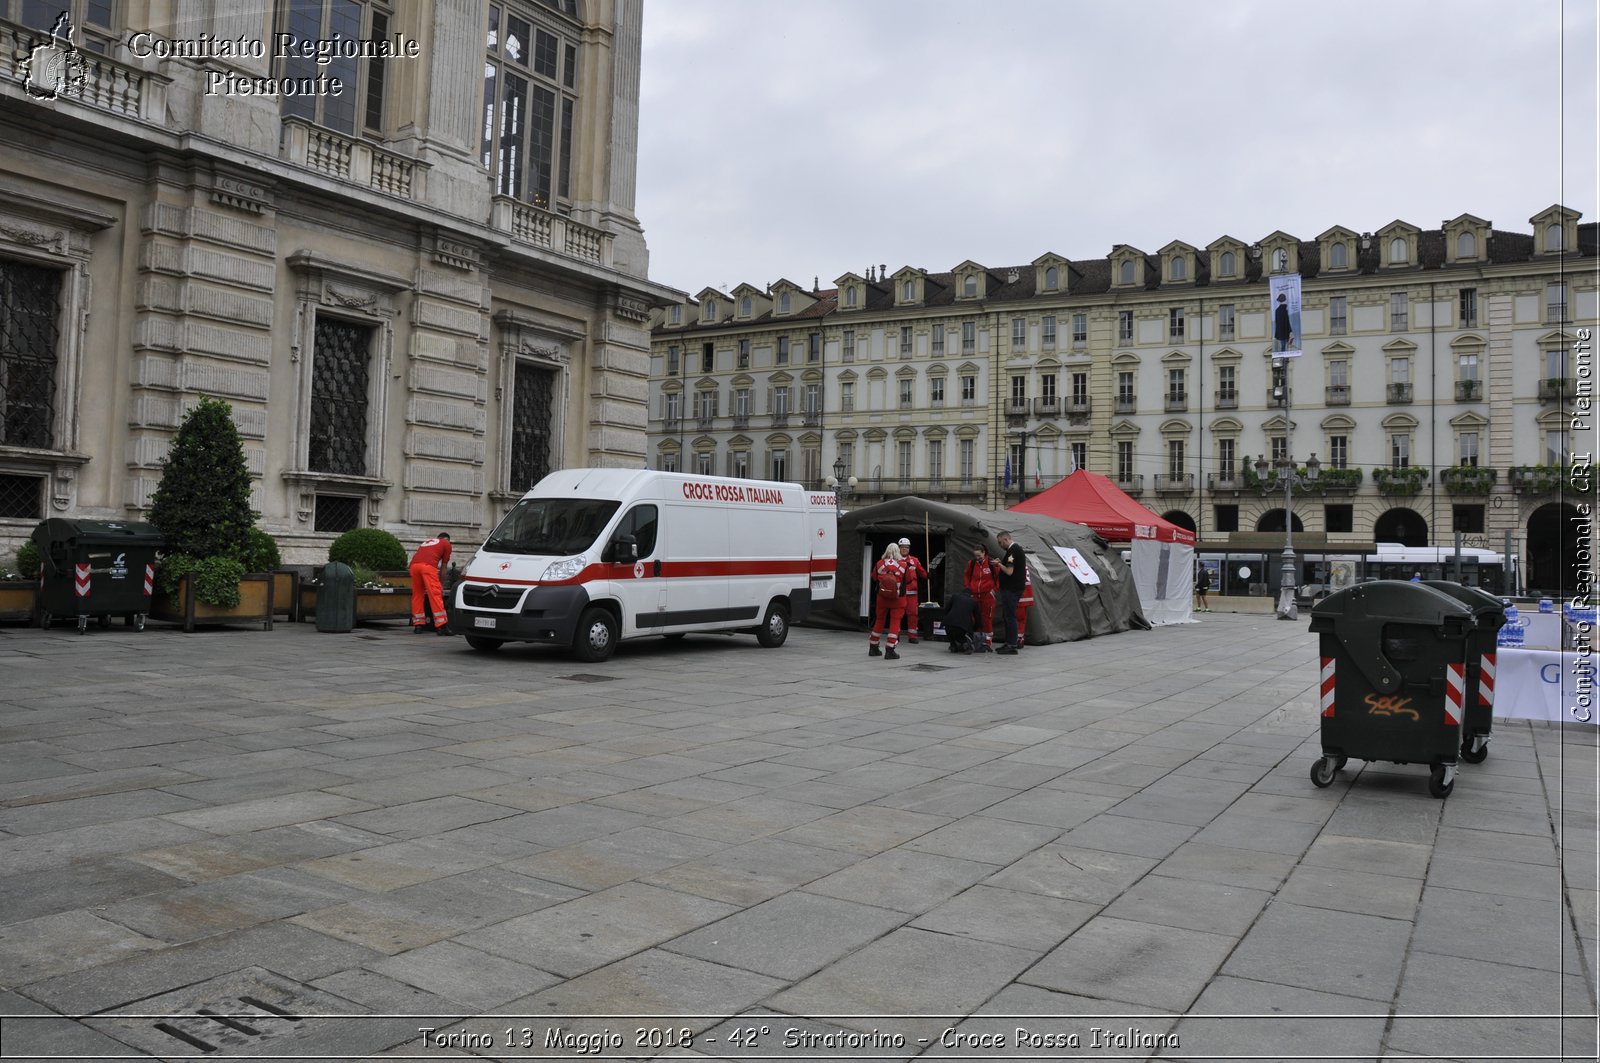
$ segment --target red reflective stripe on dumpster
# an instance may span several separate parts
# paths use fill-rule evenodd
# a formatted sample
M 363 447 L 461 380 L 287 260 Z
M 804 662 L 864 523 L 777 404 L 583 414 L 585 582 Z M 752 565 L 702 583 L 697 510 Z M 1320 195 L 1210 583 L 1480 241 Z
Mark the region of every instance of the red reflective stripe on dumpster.
M 145 567 L 143 586 L 144 595 L 151 595 L 153 591 L 154 565 L 148 564 Z
M 1492 707 L 1494 702 L 1494 682 L 1496 663 L 1496 653 L 1484 653 L 1481 658 L 1478 692 L 1478 700 L 1480 705 Z
M 89 564 L 76 564 L 75 569 L 75 592 L 77 597 L 84 598 L 89 597 L 91 578 Z
M 1321 716 L 1326 717 L 1334 717 L 1335 668 L 1334 659 L 1330 657 L 1323 657 L 1321 672 Z
M 1465 666 L 1461 663 L 1447 663 L 1445 719 L 1446 725 L 1459 726 L 1463 706 L 1465 687 Z

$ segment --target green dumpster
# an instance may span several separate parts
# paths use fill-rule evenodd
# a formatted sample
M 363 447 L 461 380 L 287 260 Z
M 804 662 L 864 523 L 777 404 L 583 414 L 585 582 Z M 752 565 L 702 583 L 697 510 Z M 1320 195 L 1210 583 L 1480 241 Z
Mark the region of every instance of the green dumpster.
M 1321 635 L 1320 734 L 1323 756 L 1313 763 L 1310 777 L 1317 787 L 1329 786 L 1348 759 L 1429 765 L 1429 793 L 1443 799 L 1453 788 L 1463 732 L 1467 633 L 1475 624 L 1473 610 L 1452 596 L 1418 581 L 1381 581 L 1357 585 L 1330 595 L 1313 608 L 1310 630 Z
M 1475 624 L 1468 632 L 1465 656 L 1466 680 L 1461 759 L 1469 763 L 1480 763 L 1487 758 L 1491 734 L 1498 633 L 1506 621 L 1504 604 L 1499 598 L 1480 589 L 1449 581 L 1423 581 L 1423 583 L 1451 596 L 1472 610 Z
M 137 630 L 143 630 L 153 591 L 156 554 L 164 542 L 158 529 L 148 523 L 50 518 L 38 523 L 31 537 L 41 553 L 40 622 L 47 629 L 57 617 L 76 617 L 79 634 L 84 632 L 91 616 L 103 627 L 109 627 L 113 617 L 119 616 Z

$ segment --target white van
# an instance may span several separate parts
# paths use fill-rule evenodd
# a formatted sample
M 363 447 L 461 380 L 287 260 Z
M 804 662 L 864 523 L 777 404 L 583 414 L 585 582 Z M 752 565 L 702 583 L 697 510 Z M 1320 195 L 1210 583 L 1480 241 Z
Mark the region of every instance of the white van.
M 512 640 L 570 646 L 576 657 L 590 662 L 608 659 L 621 639 L 712 631 L 753 632 L 762 646 L 775 647 L 785 642 L 791 620 L 803 620 L 815 602 L 832 600 L 835 585 L 837 529 L 835 498 L 831 492 L 809 492 L 798 484 L 619 469 L 567 469 L 544 477 L 499 523 L 472 560 L 455 592 L 451 622 L 473 648 L 489 652 Z

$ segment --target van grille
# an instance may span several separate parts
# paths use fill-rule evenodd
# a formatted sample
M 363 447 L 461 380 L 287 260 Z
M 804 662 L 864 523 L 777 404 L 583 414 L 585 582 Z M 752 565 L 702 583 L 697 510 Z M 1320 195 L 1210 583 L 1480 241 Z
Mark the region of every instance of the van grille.
M 522 595 L 522 589 L 480 585 L 469 585 L 463 589 L 462 596 L 464 604 L 468 606 L 491 609 L 510 609 L 515 607 Z

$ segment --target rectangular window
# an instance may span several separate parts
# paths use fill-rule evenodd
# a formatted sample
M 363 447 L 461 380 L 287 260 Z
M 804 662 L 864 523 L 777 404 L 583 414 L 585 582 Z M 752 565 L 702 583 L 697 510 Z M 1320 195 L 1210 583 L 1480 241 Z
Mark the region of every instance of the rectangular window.
M 790 338 L 786 336 L 782 336 L 777 338 L 777 344 L 776 365 L 787 365 L 789 362 L 790 348 Z
M 1071 382 L 1072 391 L 1071 400 L 1074 405 L 1082 407 L 1087 405 L 1089 400 L 1088 391 L 1088 373 L 1072 373 Z
M 61 312 L 62 272 L 11 260 L 0 260 L 0 445 L 48 449 L 56 446 L 54 417 Z
M 1391 467 L 1396 468 L 1404 468 L 1410 466 L 1410 446 L 1411 440 L 1409 435 L 1404 433 L 1391 433 Z
M 1117 400 L 1119 405 L 1126 406 L 1132 406 L 1135 400 L 1134 385 L 1134 373 L 1130 371 L 1122 371 L 1117 374 Z
M 1568 373 L 1567 347 L 1563 346 L 1554 346 L 1546 349 L 1545 354 L 1545 374 L 1547 379 L 1552 380 L 1567 378 Z
M 43 490 L 45 483 L 45 477 L 7 474 L 0 474 L 0 519 L 25 520 L 39 520 L 43 514 Z M 0 564 L 0 568 L 8 567 Z
M 1055 349 L 1057 341 L 1057 324 L 1055 315 L 1047 315 L 1042 320 L 1042 344 L 1045 349 Z
M 278 30 L 294 38 L 294 47 L 282 50 L 278 73 L 284 79 L 316 79 L 320 74 L 330 81 L 337 79 L 347 90 L 340 93 L 311 93 L 282 96 L 282 115 L 300 117 L 327 128 L 350 135 L 355 135 L 358 102 L 361 98 L 361 62 L 354 56 L 336 54 L 330 56 L 315 54 L 316 42 L 331 40 L 336 36 L 348 41 L 367 40 L 372 23 L 363 24 L 369 6 L 357 0 L 297 0 L 285 6 Z M 48 20 L 37 27 L 42 31 L 50 24 Z M 378 112 L 381 121 L 381 105 L 379 101 Z
M 910 441 L 902 440 L 897 443 L 897 461 L 900 484 L 903 489 L 910 487 L 910 483 L 913 472 L 912 445 Z
M 936 324 L 932 326 L 932 336 L 931 347 L 934 354 L 943 354 L 945 351 L 945 326 L 942 324 Z
M 1236 335 L 1235 306 L 1231 304 L 1220 304 L 1218 316 L 1219 339 L 1225 341 L 1234 340 Z
M 733 392 L 734 402 L 733 416 L 747 425 L 751 410 L 751 390 L 747 388 L 738 388 Z
M 1026 349 L 1026 321 L 1022 318 L 1014 318 L 1012 324 L 1012 331 L 1011 346 L 1013 350 Z
M 711 342 L 704 342 L 702 348 L 702 354 L 703 372 L 710 372 L 714 371 L 715 358 L 714 357 L 714 344 Z
M 788 452 L 785 448 L 770 452 L 770 479 L 777 481 L 788 481 Z
M 1345 335 L 1347 331 L 1347 297 L 1341 296 L 1334 296 L 1329 299 L 1329 334 L 1334 335 Z
M 822 385 L 818 383 L 807 383 L 804 387 L 804 403 L 803 412 L 810 418 L 817 418 L 822 413 L 821 389 Z
M 1464 288 L 1459 290 L 1459 325 L 1463 328 L 1477 328 L 1477 310 L 1476 289 L 1470 288 Z
M 1547 323 L 1564 323 L 1567 319 L 1567 289 L 1565 284 L 1559 282 L 1547 286 Z
M 519 360 L 515 367 L 512 416 L 512 432 L 509 488 L 514 491 L 526 490 L 550 473 L 556 463 L 555 416 L 559 377 L 556 370 Z
M 850 381 L 841 382 L 841 410 L 844 412 L 853 412 L 855 408 L 855 383 Z
M 1168 403 L 1177 405 L 1186 404 L 1186 370 L 1181 367 L 1174 367 L 1168 369 Z
M 1169 313 L 1169 340 L 1176 343 L 1181 342 L 1185 339 L 1185 317 L 1183 308 L 1170 308 Z
M 970 485 L 973 479 L 975 464 L 975 441 L 971 439 L 960 439 L 959 444 L 960 477 L 963 485 Z
M 971 353 L 975 351 L 975 341 L 976 327 L 975 322 L 968 322 L 962 323 L 962 349 L 964 353 Z
M 667 353 L 667 376 L 674 376 L 678 375 L 680 362 L 680 349 L 678 345 L 669 345 Z
M 1128 310 L 1119 311 L 1118 326 L 1118 340 L 1119 346 L 1129 345 L 1133 342 L 1134 328 L 1133 312 Z
M 660 471 L 669 472 L 674 472 L 678 471 L 678 454 L 675 452 L 664 452 L 661 457 Z
M 730 474 L 736 478 L 750 478 L 750 460 L 748 451 L 737 451 L 730 454 Z
M 714 474 L 714 454 L 706 451 L 696 453 L 696 472 L 700 475 L 710 476 Z
M 1057 399 L 1057 376 L 1053 373 L 1041 374 L 1040 398 L 1047 404 L 1054 404 Z
M 1329 457 L 1328 464 L 1330 468 L 1343 469 L 1348 467 L 1348 437 L 1344 435 L 1333 435 L 1328 438 L 1328 449 Z
M 943 407 L 945 398 L 945 380 L 942 376 L 930 379 L 930 397 L 931 405 L 935 407 Z
M 1348 361 L 1341 359 L 1328 362 L 1329 384 L 1335 387 L 1349 387 L 1349 365 Z
M 1570 466 L 1570 453 L 1567 447 L 1567 437 L 1565 431 L 1558 429 L 1545 430 L 1544 437 L 1544 464 L 1563 467 Z
M 1133 441 L 1122 440 L 1117 442 L 1117 480 L 1127 482 L 1132 479 L 1134 467 Z
M 1458 380 L 1465 382 L 1477 382 L 1479 378 L 1478 354 L 1474 353 L 1462 353 L 1458 359 Z
M 1410 358 L 1404 356 L 1391 358 L 1389 365 L 1390 371 L 1390 383 L 1400 385 L 1411 383 L 1410 372 Z
M 943 440 L 929 440 L 927 447 L 928 467 L 928 473 L 931 481 L 936 484 L 943 480 Z
M 1016 484 L 1023 480 L 1023 447 L 1021 443 L 1009 443 L 1007 450 L 1007 467 L 1010 472 L 1010 484 Z
M 1085 345 L 1087 341 L 1087 314 L 1073 314 L 1072 321 L 1072 341 L 1075 346 Z
M 900 332 L 900 354 L 903 359 L 910 358 L 913 353 L 913 339 L 912 328 L 909 326 L 902 326 Z
M 814 332 L 808 334 L 807 341 L 807 363 L 816 363 L 820 361 L 821 355 L 821 338 L 820 333 Z
M 351 496 L 330 495 L 318 493 L 315 497 L 313 523 L 313 532 L 341 533 L 352 530 L 360 526 L 361 519 L 362 499 Z
M 555 25 L 538 25 L 523 15 L 490 4 L 486 55 L 481 164 L 495 174 L 495 191 L 549 210 L 555 197 L 570 197 L 572 161 L 576 122 L 577 49 Z M 303 6 L 315 6 L 319 0 L 293 0 L 289 22 L 296 20 L 295 12 Z M 303 97 L 285 96 L 286 114 L 291 102 Z M 336 5 L 354 0 L 320 0 Z M 364 35 L 345 33 L 347 39 Z
M 1330 533 L 1352 533 L 1354 528 L 1353 504 L 1326 504 L 1324 510 L 1325 530 Z
M 1232 365 L 1218 366 L 1218 404 L 1227 403 L 1237 405 L 1236 367 Z
M 1463 431 L 1459 438 L 1459 465 L 1469 467 L 1476 467 L 1479 463 L 1479 433 L 1475 431 Z
M 1408 297 L 1406 292 L 1396 292 L 1391 294 L 1391 331 L 1405 331 L 1408 326 Z
M 1217 442 L 1217 460 L 1220 479 L 1231 481 L 1235 479 L 1237 474 L 1236 447 L 1236 440 L 1232 438 L 1219 438 Z
M 736 368 L 741 369 L 746 369 L 750 368 L 750 340 L 747 338 L 738 339 Z
M 1074 469 L 1087 469 L 1087 446 L 1086 442 L 1076 441 L 1071 444 L 1071 449 Z
M 909 409 L 913 407 L 913 379 L 907 378 L 899 381 L 899 405 L 901 409 Z
M 1274 467 L 1288 455 L 1287 437 L 1276 435 L 1269 438 L 1270 460 Z
M 1185 472 L 1185 441 L 1181 439 L 1168 439 L 1167 444 L 1168 472 L 1169 478 L 1175 481 L 1181 479 Z
M 1214 520 L 1217 532 L 1237 532 L 1239 528 L 1239 508 L 1237 504 L 1219 504 L 1214 506 Z
M 312 471 L 364 476 L 367 470 L 367 439 L 372 327 L 318 314 L 315 324 L 309 442 L 307 468 Z
M 1010 397 L 1012 405 L 1024 405 L 1027 401 L 1027 377 L 1022 375 L 1011 375 L 1010 380 Z
M 667 423 L 669 428 L 675 425 L 681 418 L 682 413 L 681 406 L 682 395 L 677 392 L 670 392 L 663 396 L 664 403 L 663 410 L 664 419 Z
M 1453 508 L 1452 519 L 1452 531 L 1464 534 L 1483 534 L 1485 530 L 1485 506 L 1476 504 L 1455 504 Z
M 961 379 L 961 402 L 963 406 L 970 406 L 976 403 L 976 375 L 963 375 Z
M 773 388 L 771 401 L 772 405 L 772 413 L 775 418 L 780 417 L 786 418 L 790 412 L 790 391 L 788 385 L 778 385 Z
M 851 475 L 855 467 L 853 443 L 847 441 L 839 443 L 838 457 L 842 459 L 846 480 Z
M 841 357 L 844 362 L 853 362 L 855 359 L 855 339 L 853 330 L 843 330 L 842 336 L 841 349 Z

